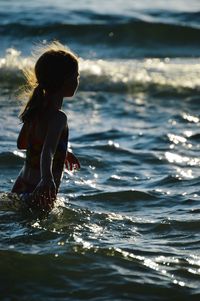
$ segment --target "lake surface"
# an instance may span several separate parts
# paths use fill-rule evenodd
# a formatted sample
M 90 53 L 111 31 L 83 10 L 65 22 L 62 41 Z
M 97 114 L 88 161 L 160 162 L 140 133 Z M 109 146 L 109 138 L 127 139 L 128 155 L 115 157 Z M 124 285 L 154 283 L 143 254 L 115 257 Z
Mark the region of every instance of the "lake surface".
M 0 38 L 1 42 L 0 57 L 0 192 L 0 301 L 16 300 L 43 301 L 71 300 L 114 301 L 128 300 L 132 301 L 199 300 L 200 296 L 200 158 L 200 116 L 199 112 L 200 70 L 200 4 L 198 0 L 186 1 L 121 1 L 91 0 L 74 2 L 61 0 L 36 1 L 32 3 L 22 0 L 5 1 L 0 0 Z M 17 99 L 18 90 L 23 83 L 22 68 L 33 63 L 31 53 L 35 45 L 54 40 L 58 40 L 72 49 L 80 58 L 80 87 L 76 97 L 64 101 L 64 109 L 67 113 L 70 131 L 70 143 L 75 154 L 79 157 L 82 166 L 79 172 L 65 172 L 59 195 L 58 206 L 47 216 L 39 216 L 25 211 L 9 208 L 6 194 L 10 191 L 14 181 L 24 161 L 25 154 L 17 150 L 16 141 L 21 125 L 18 116 L 21 104 Z

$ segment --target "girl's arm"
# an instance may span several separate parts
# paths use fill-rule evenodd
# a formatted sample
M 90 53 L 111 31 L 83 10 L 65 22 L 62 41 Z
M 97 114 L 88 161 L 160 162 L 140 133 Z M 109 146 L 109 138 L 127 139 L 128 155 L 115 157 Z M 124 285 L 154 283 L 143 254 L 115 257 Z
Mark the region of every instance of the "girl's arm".
M 67 118 L 64 112 L 60 111 L 56 111 L 54 116 L 49 123 L 49 124 L 42 151 L 40 161 L 40 165 L 41 179 L 35 190 L 33 192 L 37 199 L 41 200 L 42 203 L 46 200 L 51 202 L 51 201 L 55 200 L 56 196 L 56 186 L 54 180 L 52 171 L 53 159 L 61 134 L 63 130 L 67 125 Z

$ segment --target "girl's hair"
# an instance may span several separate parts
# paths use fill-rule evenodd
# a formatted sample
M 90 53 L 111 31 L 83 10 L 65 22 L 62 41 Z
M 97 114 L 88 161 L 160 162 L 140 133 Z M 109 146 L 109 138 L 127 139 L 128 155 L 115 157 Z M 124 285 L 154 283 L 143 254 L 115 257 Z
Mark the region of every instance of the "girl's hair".
M 34 69 L 28 68 L 23 71 L 27 82 L 26 87 L 25 94 L 28 95 L 29 100 L 23 109 L 19 117 L 23 121 L 21 122 L 29 121 L 36 116 L 38 112 L 44 111 L 46 105 L 45 98 L 45 92 L 49 92 L 53 93 L 58 91 L 63 85 L 65 80 L 70 77 L 78 71 L 78 60 L 76 56 L 70 51 L 64 47 L 61 43 L 56 41 L 49 44 L 44 47 L 39 47 L 36 51 L 36 55 L 43 53 L 37 60 Z

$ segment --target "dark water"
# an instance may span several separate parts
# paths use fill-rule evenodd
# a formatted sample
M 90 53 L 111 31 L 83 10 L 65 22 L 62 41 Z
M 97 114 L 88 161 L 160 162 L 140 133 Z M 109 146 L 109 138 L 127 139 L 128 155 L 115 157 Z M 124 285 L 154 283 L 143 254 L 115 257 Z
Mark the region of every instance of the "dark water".
M 118 1 L 114 3 L 91 1 L 73 3 L 66 1 L 36 1 L 30 4 L 22 1 L 0 1 L 0 36 L 1 40 L 0 59 L 0 170 L 0 189 L 1 193 L 0 210 L 0 301 L 17 300 L 145 300 L 200 300 L 200 241 L 199 237 L 200 217 L 200 158 L 200 130 L 199 97 L 200 75 L 199 37 L 200 23 L 199 18 L 200 6 L 198 1 L 169 1 L 165 3 L 161 1 Z M 24 65 L 32 64 L 31 51 L 35 42 L 56 38 L 78 53 L 80 60 L 81 81 L 79 91 L 74 99 L 65 100 L 64 108 L 68 116 L 70 131 L 70 142 L 75 153 L 80 159 L 82 167 L 78 173 L 65 172 L 56 208 L 47 216 L 36 214 L 10 206 L 11 198 L 7 196 L 24 160 L 25 154 L 17 150 L 16 141 L 20 126 L 17 116 L 21 106 L 16 97 L 16 93 L 23 80 L 21 69 Z

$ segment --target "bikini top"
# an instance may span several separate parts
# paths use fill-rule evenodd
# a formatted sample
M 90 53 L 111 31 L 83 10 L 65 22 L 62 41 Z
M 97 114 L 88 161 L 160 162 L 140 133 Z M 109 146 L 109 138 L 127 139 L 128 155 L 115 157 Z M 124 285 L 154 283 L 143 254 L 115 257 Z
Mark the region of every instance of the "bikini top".
M 40 159 L 43 146 L 44 142 L 44 140 L 40 139 L 37 138 L 35 134 L 35 127 L 36 129 L 38 119 L 36 118 L 31 122 L 29 130 L 29 136 L 26 154 L 26 163 L 29 167 L 40 170 Z M 59 140 L 53 160 L 53 170 L 58 170 L 63 169 L 65 159 L 68 145 L 68 128 L 65 128 L 61 134 L 61 136 Z

